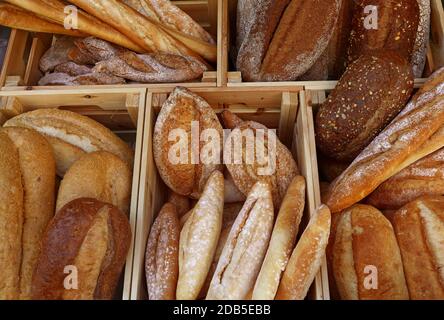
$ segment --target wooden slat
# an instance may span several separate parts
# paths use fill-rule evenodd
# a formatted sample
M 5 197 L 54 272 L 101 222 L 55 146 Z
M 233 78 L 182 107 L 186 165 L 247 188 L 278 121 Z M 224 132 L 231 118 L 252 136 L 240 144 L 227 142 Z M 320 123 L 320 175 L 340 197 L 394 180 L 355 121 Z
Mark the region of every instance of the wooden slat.
M 40 79 L 43 75 L 39 68 L 40 59 L 43 55 L 48 49 L 51 45 L 53 37 L 50 35 L 39 34 L 33 38 L 28 60 L 24 76 L 24 84 L 29 86 L 30 85 L 36 85 Z
M 7 51 L 6 51 L 1 74 L 0 77 L 0 86 L 4 86 L 7 77 L 12 75 L 19 76 L 23 77 L 26 67 L 26 62 L 24 56 L 29 32 L 13 29 L 11 32 L 8 43 Z
M 229 39 L 228 16 L 228 0 L 219 0 L 218 3 L 218 29 L 217 44 L 218 50 L 217 73 L 217 86 L 220 87 L 226 86 L 228 78 L 227 74 L 228 70 L 228 51 Z

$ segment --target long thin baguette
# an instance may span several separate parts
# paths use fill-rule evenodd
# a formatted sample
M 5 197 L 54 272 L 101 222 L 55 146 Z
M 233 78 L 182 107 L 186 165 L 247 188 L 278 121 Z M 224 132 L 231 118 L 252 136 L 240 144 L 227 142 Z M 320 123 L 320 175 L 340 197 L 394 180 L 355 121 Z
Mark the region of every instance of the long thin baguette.
M 84 32 L 96 37 L 106 40 L 134 51 L 141 53 L 147 51 L 133 42 L 120 32 L 108 25 L 92 17 L 79 9 L 78 14 L 78 23 L 77 27 L 80 32 Z M 7 2 L 29 11 L 57 24 L 64 25 L 66 15 L 64 11 L 66 6 L 64 3 L 58 0 L 4 0 Z
M 13 5 L 8 4 L 4 3 L 0 3 L 0 25 L 6 26 L 6 27 L 24 30 L 32 32 L 52 33 L 57 34 L 62 34 L 72 36 L 80 37 L 84 37 L 87 35 L 77 30 L 66 29 L 58 24 L 53 23 L 45 20 L 36 15 L 31 12 L 22 9 Z

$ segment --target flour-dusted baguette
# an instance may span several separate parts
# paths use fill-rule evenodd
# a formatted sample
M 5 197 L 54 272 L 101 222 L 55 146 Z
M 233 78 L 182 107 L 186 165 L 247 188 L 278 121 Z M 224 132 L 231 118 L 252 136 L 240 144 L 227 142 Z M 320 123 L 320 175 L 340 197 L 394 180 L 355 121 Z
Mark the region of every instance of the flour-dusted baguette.
M 58 211 L 69 202 L 78 198 L 93 198 L 113 205 L 126 214 L 129 214 L 130 201 L 132 181 L 132 175 L 126 164 L 118 157 L 110 153 L 102 151 L 87 154 L 83 156 L 72 165 L 64 177 L 60 185 L 57 198 L 56 211 Z
M 170 203 L 166 203 L 162 208 L 158 216 L 152 225 L 146 249 L 145 264 L 145 268 L 148 296 L 150 300 L 175 300 L 176 296 L 176 289 L 179 270 L 178 261 L 180 226 L 176 209 L 174 205 Z
M 444 300 L 444 274 L 442 268 L 443 263 L 444 241 L 444 197 L 438 196 L 420 198 L 408 204 L 393 214 L 392 222 L 400 249 L 404 268 L 405 275 L 411 299 L 418 300 Z
M 360 205 L 355 205 L 342 213 L 336 229 L 333 251 L 333 270 L 338 290 L 342 299 L 347 300 L 408 300 L 409 296 L 404 275 L 400 252 L 392 225 L 378 210 L 370 206 Z
M 6 133 L 0 131 L 0 224 L 6 227 L 0 228 L 0 270 L 0 300 L 14 300 L 19 298 L 20 292 L 20 283 L 21 247 L 22 231 L 24 218 L 23 215 L 23 194 L 24 192 L 21 177 L 19 154 L 17 149 Z
M 291 253 L 294 247 L 305 205 L 305 179 L 301 176 L 295 177 L 290 185 L 284 198 L 275 223 L 267 252 L 252 293 L 252 300 L 273 300 L 278 290 L 280 280 L 290 258 Z
M 350 161 L 354 159 L 404 107 L 411 95 L 414 81 L 410 63 L 395 52 L 383 51 L 363 55 L 349 66 L 334 90 L 330 94 L 326 102 L 321 106 L 316 118 L 316 139 L 317 145 L 324 155 L 337 160 Z
M 192 125 L 198 124 L 200 132 L 209 129 L 214 129 L 218 136 L 220 141 L 213 141 L 215 149 L 212 150 L 217 150 L 217 143 L 222 143 L 223 135 L 222 127 L 214 111 L 206 101 L 186 88 L 177 87 L 170 95 L 163 105 L 156 122 L 154 130 L 153 141 L 153 152 L 155 161 L 161 177 L 168 187 L 175 192 L 182 195 L 198 198 L 208 178 L 214 170 L 223 170 L 221 154 L 215 155 L 214 160 L 201 158 L 191 161 L 192 148 L 202 156 L 201 151 L 203 144 L 197 147 L 191 144 Z M 179 144 L 188 147 L 188 153 L 179 152 Z M 170 134 L 175 139 L 171 142 Z M 179 134 L 186 133 L 186 136 L 180 136 Z M 180 138 L 180 142 L 175 141 Z
M 427 47 L 429 42 L 431 21 L 431 0 L 417 0 L 419 7 L 419 21 L 413 53 L 412 58 L 413 71 L 415 78 L 421 78 L 423 74 L 424 68 L 426 63 L 427 53 Z
M 339 0 L 292 1 L 254 0 L 239 0 L 238 5 L 238 46 L 239 50 L 236 63 L 238 70 L 242 71 L 243 79 L 249 81 L 274 81 L 295 80 L 311 68 L 325 50 L 331 37 L 333 29 L 337 20 L 340 5 Z M 313 19 L 321 15 L 323 19 Z
M 6 133 L 14 144 L 18 151 L 20 168 L 20 175 L 23 186 L 23 221 L 21 243 L 20 299 L 25 300 L 31 299 L 31 284 L 34 270 L 40 251 L 40 242 L 48 224 L 54 215 L 55 199 L 55 180 L 56 176 L 55 167 L 55 161 L 52 149 L 46 139 L 34 130 L 23 128 L 16 128 L 12 127 L 2 129 L 2 132 Z
M 301 237 L 288 262 L 276 295 L 276 299 L 285 300 L 303 300 L 306 296 L 309 289 L 313 281 L 321 266 L 324 257 L 329 238 L 331 222 L 331 213 L 327 206 L 323 205 L 317 209 L 315 216 L 311 220 Z
M 395 1 L 377 0 L 357 0 L 354 6 L 352 26 L 348 51 L 348 62 L 350 63 L 369 51 L 384 49 L 395 51 L 410 62 L 411 60 L 417 36 L 418 28 L 420 17 L 418 0 L 399 0 Z
M 257 182 L 253 187 L 241 211 L 237 217 L 232 227 L 227 239 L 210 285 L 206 299 L 209 300 L 238 300 L 245 299 L 247 295 L 253 288 L 267 249 L 273 227 L 274 213 L 270 186 L 266 183 L 262 182 Z
M 197 298 L 204 284 L 212 263 L 222 228 L 224 183 L 223 174 L 219 171 L 215 171 L 211 175 L 198 202 L 184 225 L 180 234 L 179 257 L 179 275 L 176 296 L 178 300 L 193 300 Z
M 131 240 L 131 229 L 126 215 L 113 206 L 94 199 L 81 198 L 70 202 L 59 211 L 46 230 L 42 242 L 42 249 L 36 267 L 32 285 L 32 298 L 38 300 L 91 300 L 104 299 L 108 300 L 113 299 L 121 272 L 125 263 Z
M 442 134 L 438 132 L 444 123 L 444 92 L 443 88 L 444 76 L 444 67 L 433 74 L 399 115 L 371 143 L 354 161 L 345 172 L 341 174 L 332 185 L 327 196 L 326 203 L 333 212 L 338 212 L 358 202 L 367 196 L 385 181 L 409 165 L 419 160 L 418 154 L 423 157 L 440 149 L 444 146 L 444 140 Z
M 392 177 L 381 185 L 368 197 L 367 202 L 372 205 L 382 210 L 385 209 L 394 210 L 398 209 L 417 198 L 424 196 L 436 196 L 444 194 L 444 149 L 440 149 L 426 157 L 419 160 Z
M 132 169 L 134 155 L 130 147 L 110 130 L 99 123 L 85 116 L 67 110 L 49 109 L 40 109 L 25 113 L 11 119 L 4 124 L 4 126 L 16 126 L 30 128 L 34 129 L 45 136 L 53 147 L 57 165 L 57 173 L 62 177 L 70 166 L 84 154 L 96 151 L 107 151 L 116 155 L 126 162 L 127 166 Z

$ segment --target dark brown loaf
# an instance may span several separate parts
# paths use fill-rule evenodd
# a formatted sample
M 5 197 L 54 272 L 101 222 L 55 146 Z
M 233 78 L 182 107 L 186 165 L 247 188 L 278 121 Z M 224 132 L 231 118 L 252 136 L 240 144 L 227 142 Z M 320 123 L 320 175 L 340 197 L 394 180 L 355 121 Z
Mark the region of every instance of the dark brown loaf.
M 93 199 L 82 198 L 72 201 L 59 211 L 48 227 L 42 241 L 42 250 L 34 274 L 32 289 L 32 295 L 34 299 L 43 300 L 99 299 L 113 299 L 117 283 L 125 262 L 127 253 L 130 245 L 131 231 L 127 217 L 115 207 Z M 65 266 L 73 266 L 78 270 L 78 289 L 67 289 L 64 285 L 67 275 L 65 271 Z
M 419 22 L 419 8 L 417 0 L 358 0 L 354 7 L 352 27 L 352 31 L 350 37 L 350 44 L 348 50 L 348 62 L 352 62 L 368 51 L 382 49 L 392 50 L 397 52 L 410 62 L 415 44 Z M 377 23 L 374 29 L 365 24 L 369 21 L 370 12 L 364 10 L 370 6 L 377 6 L 377 21 L 374 20 L 370 23 Z
M 318 148 L 328 157 L 344 161 L 353 160 L 376 136 L 403 108 L 407 102 L 413 89 L 413 78 L 411 67 L 407 61 L 394 52 L 388 51 L 381 51 L 364 55 L 350 65 L 328 99 L 321 107 L 316 117 L 316 136 Z

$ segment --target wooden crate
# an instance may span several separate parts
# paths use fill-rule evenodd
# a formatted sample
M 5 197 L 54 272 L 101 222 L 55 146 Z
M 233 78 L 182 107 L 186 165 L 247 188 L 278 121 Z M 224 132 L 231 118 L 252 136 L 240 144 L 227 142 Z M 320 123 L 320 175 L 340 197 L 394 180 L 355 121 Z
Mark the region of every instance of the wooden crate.
M 307 181 L 307 200 L 304 217 L 304 224 L 313 215 L 320 200 L 316 196 L 313 182 L 318 180 L 313 175 L 314 171 L 311 156 L 313 151 L 309 142 L 309 130 L 308 121 L 312 121 L 308 116 L 306 108 L 298 108 L 299 100 L 305 98 L 302 87 L 294 87 L 284 90 L 277 88 L 193 88 L 192 90 L 206 100 L 214 109 L 218 113 L 227 109 L 239 115 L 246 120 L 254 120 L 262 123 L 270 128 L 278 129 L 278 136 L 292 151 L 302 173 Z M 146 243 L 153 220 L 166 200 L 167 189 L 159 175 L 154 162 L 152 147 L 153 130 L 157 115 L 172 89 L 156 89 L 148 89 L 144 135 L 143 140 L 148 142 L 144 144 L 142 153 L 140 186 L 134 258 L 134 265 L 130 298 L 134 300 L 146 299 L 147 295 L 144 268 Z M 321 271 L 317 276 L 311 290 L 309 297 L 313 299 L 329 299 L 326 263 L 324 263 Z
M 36 86 L 42 75 L 38 65 L 41 57 L 51 45 L 53 38 L 52 34 L 34 33 L 13 29 L 11 33 L 4 63 L 0 76 L 0 86 L 5 90 L 44 90 L 51 89 L 64 90 L 70 88 L 66 86 Z M 222 53 L 223 34 L 222 29 L 222 0 L 187 0 L 175 1 L 171 1 L 191 16 L 196 21 L 206 29 L 217 41 L 218 53 L 217 70 L 205 72 L 201 80 L 182 84 L 183 86 L 192 87 L 212 87 L 222 84 L 222 76 L 224 73 L 218 71 L 223 60 L 221 57 Z M 128 84 L 124 87 L 137 87 L 162 86 L 165 84 Z M 96 86 L 87 86 L 90 88 L 110 88 L 114 86 L 101 85 Z
M 431 73 L 444 65 L 444 16 L 443 3 L 439 0 L 431 0 L 431 36 L 427 53 L 427 61 L 423 77 L 427 78 Z M 286 86 L 290 85 L 311 86 L 323 86 L 323 83 L 319 84 L 318 81 L 297 81 L 275 82 L 243 82 L 241 72 L 239 71 L 235 71 L 233 64 L 227 63 L 228 69 L 221 70 L 224 74 L 225 72 L 224 79 L 226 79 L 227 86 L 234 87 L 244 86 L 247 84 L 250 86 Z M 236 16 L 237 0 L 226 0 L 229 13 L 228 26 L 222 28 L 226 30 L 236 30 Z M 222 53 L 222 57 L 230 57 L 230 53 L 229 51 L 235 40 L 235 32 L 231 32 L 231 42 L 229 42 L 227 46 L 222 47 L 223 49 L 227 48 L 228 51 Z
M 131 244 L 122 278 L 121 299 L 129 300 L 133 262 L 135 232 L 136 226 L 136 217 L 138 206 L 138 198 L 140 171 L 140 163 L 143 145 L 145 110 L 146 89 L 120 88 L 113 89 L 85 89 L 50 91 L 46 90 L 36 91 L 0 91 L 1 102 L 0 107 L 0 125 L 13 116 L 39 108 L 58 108 L 73 111 L 89 117 L 101 123 L 116 132 L 123 140 L 128 142 L 135 150 L 131 199 L 129 220 L 132 232 Z

